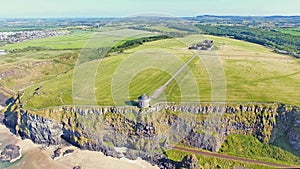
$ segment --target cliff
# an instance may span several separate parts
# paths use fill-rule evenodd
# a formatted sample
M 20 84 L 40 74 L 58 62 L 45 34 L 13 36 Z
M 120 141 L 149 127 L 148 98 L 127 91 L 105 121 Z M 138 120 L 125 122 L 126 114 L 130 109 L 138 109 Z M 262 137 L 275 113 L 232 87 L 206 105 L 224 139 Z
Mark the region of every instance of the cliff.
M 188 104 L 162 103 L 143 110 L 133 107 L 84 107 L 68 106 L 39 110 L 29 110 L 23 109 L 19 104 L 13 103 L 6 109 L 4 123 L 23 138 L 27 138 L 39 144 L 60 144 L 64 141 L 69 142 L 78 147 L 89 150 L 100 151 L 107 155 L 113 156 L 118 158 L 124 156 L 134 160 L 139 156 L 155 164 L 160 163 L 164 163 L 161 165 L 168 165 L 165 156 L 154 153 L 160 151 L 162 147 L 170 147 L 175 144 L 180 143 L 187 146 L 195 147 L 205 149 L 211 151 L 218 151 L 225 139 L 231 134 L 241 134 L 252 135 L 262 142 L 275 144 L 281 141 L 285 138 L 290 150 L 300 154 L 300 117 L 299 108 L 282 104 L 266 104 L 258 103 L 236 104 Z M 128 151 L 124 153 L 115 151 L 114 147 L 127 147 Z
M 291 152 L 298 155 L 300 154 L 300 111 L 299 107 L 293 106 L 287 106 L 283 104 L 280 104 L 277 110 L 278 115 L 277 116 L 276 121 L 276 125 L 273 130 L 272 133 L 270 141 L 273 144 Z

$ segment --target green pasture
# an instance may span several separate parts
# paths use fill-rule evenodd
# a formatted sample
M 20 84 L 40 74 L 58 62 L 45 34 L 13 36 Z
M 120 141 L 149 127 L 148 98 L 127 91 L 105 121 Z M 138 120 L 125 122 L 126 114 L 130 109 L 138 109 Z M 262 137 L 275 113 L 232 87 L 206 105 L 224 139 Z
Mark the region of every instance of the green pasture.
M 52 37 L 30 40 L 18 43 L 10 44 L 7 45 L 3 47 L 1 47 L 1 49 L 10 50 L 18 49 L 22 49 L 30 47 L 40 47 L 52 49 L 79 49 L 83 48 L 85 44 L 90 38 L 93 34 L 93 32 L 79 32 L 72 34 L 68 35 L 64 35 Z
M 283 28 L 279 29 L 280 32 L 293 35 L 300 36 L 300 28 Z
M 197 157 L 198 161 L 198 165 L 202 168 L 206 169 L 215 168 L 222 168 L 226 169 L 237 168 L 244 168 L 263 169 L 268 169 L 272 167 L 269 167 L 260 165 L 250 164 L 248 163 L 231 160 L 227 160 L 219 158 L 203 156 L 201 155 L 194 155 Z M 168 158 L 174 161 L 180 162 L 186 155 L 193 155 L 190 153 L 184 152 L 176 150 L 166 150 L 166 155 L 167 153 Z
M 224 71 L 226 88 L 226 101 L 231 102 L 282 102 L 287 104 L 300 105 L 299 97 L 300 97 L 299 87 L 300 73 L 300 65 L 299 60 L 283 55 L 276 54 L 261 46 L 254 44 L 222 37 L 193 35 L 177 39 L 167 39 L 146 43 L 138 47 L 124 51 L 124 53 L 116 53 L 108 57 L 88 65 L 86 68 L 96 66 L 98 71 L 92 74 L 92 79 L 86 86 L 94 85 L 94 88 L 87 88 L 89 94 L 95 95 L 91 98 L 99 105 L 114 105 L 116 99 L 123 104 L 127 101 L 135 101 L 138 95 L 143 93 L 150 94 L 166 82 L 172 75 L 177 70 L 190 58 L 196 53 L 186 48 L 190 45 L 206 39 L 211 39 L 215 41 L 215 49 L 211 51 L 199 52 L 200 57 L 196 57 L 180 75 L 167 87 L 159 100 L 176 101 L 182 101 L 183 91 L 187 95 L 191 94 L 189 100 L 211 101 L 212 89 L 212 81 L 208 71 L 211 65 L 206 65 L 202 57 L 207 57 L 218 56 L 222 66 L 219 71 Z M 68 75 L 63 75 L 50 81 L 44 82 L 26 90 L 24 98 L 27 108 L 38 108 L 62 105 L 65 104 L 73 104 L 72 99 L 72 72 L 68 72 Z M 32 96 L 33 89 L 42 84 L 45 94 Z M 125 74 L 134 70 L 126 71 L 126 65 L 130 67 L 141 67 L 138 65 L 144 65 L 145 69 L 138 69 L 132 74 Z M 115 83 L 123 77 L 131 77 L 123 84 Z M 195 81 L 198 91 L 188 91 Z M 190 72 L 193 76 L 192 79 L 187 76 Z M 81 74 L 84 75 L 88 76 L 87 72 Z M 56 98 L 54 102 L 49 100 Z M 84 104 L 84 96 L 82 102 Z M 153 62 L 156 67 L 153 67 Z
M 263 143 L 262 143 L 254 137 L 245 135 L 233 134 L 235 135 L 230 135 L 225 141 L 219 151 L 221 153 L 230 155 L 254 159 L 276 163 L 283 164 L 291 165 L 295 165 L 296 166 L 300 164 L 300 158 L 296 156 L 289 152 L 287 152 L 275 146 Z
M 45 38 L 39 39 L 30 40 L 18 43 L 10 44 L 1 47 L 0 49 L 2 49 L 10 51 L 18 49 L 25 49 L 31 47 L 41 47 L 41 50 L 46 49 L 64 50 L 69 49 L 80 49 L 85 48 L 87 44 L 91 44 L 96 42 L 96 44 L 110 42 L 114 41 L 116 43 L 120 42 L 120 41 L 125 39 L 121 38 L 125 35 L 134 39 L 135 38 L 151 36 L 157 35 L 156 34 L 149 32 L 136 30 L 126 29 L 122 29 L 124 30 L 120 30 L 108 32 L 100 32 L 80 31 L 76 31 L 71 33 L 67 35 L 63 35 L 59 36 Z M 100 46 L 92 46 L 95 47 L 102 47 Z M 92 45 L 88 45 L 89 48 Z M 109 46 L 107 47 L 111 47 L 113 46 Z

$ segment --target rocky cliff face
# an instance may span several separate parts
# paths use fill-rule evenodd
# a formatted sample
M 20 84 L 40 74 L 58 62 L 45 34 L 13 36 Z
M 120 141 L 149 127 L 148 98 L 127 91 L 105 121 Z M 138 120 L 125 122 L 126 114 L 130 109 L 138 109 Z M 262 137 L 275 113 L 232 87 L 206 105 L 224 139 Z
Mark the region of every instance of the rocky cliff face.
M 141 110 L 134 107 L 98 107 L 92 108 L 67 106 L 35 111 L 25 110 L 16 104 L 10 105 L 5 114 L 5 124 L 12 129 L 23 138 L 28 138 L 39 144 L 60 144 L 64 141 L 70 142 L 74 145 L 84 149 L 99 151 L 111 156 L 118 157 L 125 156 L 131 158 L 141 157 L 156 164 L 159 162 L 158 156 L 149 152 L 162 147 L 169 147 L 176 143 L 180 142 L 185 145 L 204 149 L 217 152 L 229 134 L 249 134 L 254 136 L 263 142 L 274 142 L 279 137 L 286 137 L 291 147 L 300 153 L 300 118 L 299 108 L 295 107 L 288 109 L 282 104 L 216 104 L 158 104 L 148 109 Z M 125 153 L 121 153 L 114 150 L 114 147 L 126 147 L 130 149 Z M 284 134 L 280 135 L 281 130 Z M 165 160 L 162 160 L 166 166 Z M 166 157 L 159 157 L 162 159 Z
M 26 112 L 27 111 L 20 110 L 20 118 L 19 123 L 17 128 L 18 130 L 18 134 L 24 139 L 29 139 L 36 143 L 41 144 L 47 144 L 56 145 L 61 143 L 62 142 L 61 137 L 63 133 L 62 129 L 62 125 L 61 123 L 54 120 L 48 119 L 45 118 L 37 115 L 33 115 Z
M 297 152 L 296 153 L 300 154 L 300 110 L 298 107 L 294 106 L 287 106 L 283 104 L 280 104 L 277 110 L 278 114 L 277 118 L 276 119 L 276 126 L 272 132 L 272 136 L 270 141 L 278 146 L 281 146 L 285 144 L 289 147 L 290 147 Z
M 9 108 L 13 108 L 13 109 L 6 112 L 4 121 L 5 125 L 9 127 L 15 134 L 19 135 L 24 139 L 30 139 L 34 142 L 40 144 L 60 144 L 61 142 L 62 129 L 60 123 L 54 120 L 47 119 L 41 116 L 30 114 L 25 111 L 21 109 L 18 109 L 18 107 L 11 107 Z

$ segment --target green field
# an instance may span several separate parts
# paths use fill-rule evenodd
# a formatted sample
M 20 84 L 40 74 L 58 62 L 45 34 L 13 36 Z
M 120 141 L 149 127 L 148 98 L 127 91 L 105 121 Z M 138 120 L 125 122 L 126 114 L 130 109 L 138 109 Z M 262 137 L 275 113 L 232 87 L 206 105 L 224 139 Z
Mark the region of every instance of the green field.
M 163 97 L 156 101 L 195 101 L 200 97 L 200 101 L 211 101 L 212 97 L 212 84 L 209 69 L 211 65 L 206 65 L 204 57 L 218 56 L 222 65 L 226 81 L 226 101 L 231 102 L 282 102 L 287 104 L 300 105 L 299 97 L 300 93 L 296 92 L 299 88 L 298 84 L 300 77 L 300 64 L 299 60 L 286 56 L 276 54 L 261 46 L 245 42 L 222 37 L 207 36 L 206 39 L 214 39 L 216 46 L 214 51 L 199 53 L 199 56 L 188 65 L 187 73 L 192 73 L 194 79 L 190 80 L 183 74 L 179 74 L 177 78 L 165 89 Z M 117 53 L 113 54 L 109 57 L 81 65 L 87 72 L 82 71 L 82 76 L 88 75 L 90 69 L 85 68 L 97 66 L 96 74 L 92 73 L 91 81 L 78 85 L 87 86 L 94 85 L 94 88 L 87 88 L 82 91 L 87 93 L 87 97 L 84 96 L 76 98 L 84 104 L 96 103 L 99 105 L 112 105 L 116 103 L 124 105 L 126 101 L 136 100 L 137 96 L 142 93 L 148 94 L 153 93 L 156 88 L 162 85 L 195 53 L 187 49 L 188 45 L 196 43 L 204 39 L 203 36 L 194 35 L 178 39 L 167 39 L 146 43 L 138 47 L 124 51 L 124 53 Z M 39 108 L 69 104 L 73 104 L 72 99 L 72 82 L 73 72 L 71 71 L 66 74 L 49 81 L 43 82 L 30 88 L 25 91 L 24 101 L 26 101 L 25 106 L 29 108 Z M 192 96 L 186 100 L 182 100 L 184 93 L 189 87 L 193 87 L 196 83 L 199 96 L 192 94 L 195 90 L 187 91 L 186 94 Z M 32 96 L 33 91 L 38 86 L 43 86 L 43 94 Z M 124 84 L 115 83 L 123 77 L 126 77 Z M 92 99 L 93 102 L 86 101 L 83 99 Z M 126 72 L 131 72 L 131 74 L 125 76 Z M 134 69 L 128 69 L 128 67 L 137 67 Z
M 223 144 L 219 152 L 222 153 L 235 156 L 243 157 L 265 161 L 290 165 L 296 165 L 296 166 L 300 164 L 300 158 L 292 154 L 272 145 L 262 143 L 254 137 L 252 136 L 233 134 L 228 137 Z
M 283 28 L 278 30 L 280 31 L 280 32 L 293 35 L 300 36 L 300 28 Z
M 260 169 L 264 169 L 273 168 L 271 167 L 270 167 L 259 165 L 252 164 L 240 162 L 232 160 L 226 160 L 213 157 L 209 157 L 198 155 L 196 155 L 196 156 L 198 160 L 199 167 L 206 169 L 215 168 L 222 168 L 226 169 L 237 168 L 247 168 Z M 179 162 L 180 161 L 187 155 L 192 155 L 189 153 L 176 150 L 167 150 L 166 152 L 169 159 Z
M 11 50 L 8 54 L 0 56 L 0 64 L 1 84 L 14 90 L 17 91 L 47 80 L 55 78 L 59 75 L 65 74 L 73 69 L 77 60 L 84 58 L 84 51 L 79 51 L 84 47 L 91 48 L 95 48 L 99 46 L 111 47 L 116 43 L 123 39 L 122 34 L 125 34 L 133 38 L 145 37 L 154 35 L 155 34 L 143 31 L 127 30 L 114 31 L 114 33 L 97 33 L 82 31 L 74 31 L 69 35 L 60 36 L 26 41 L 14 44 L 10 44 L 2 47 L 1 49 L 5 48 Z M 110 40 L 114 38 L 114 42 Z M 90 59 L 94 59 L 92 55 Z
M 0 64 L 1 84 L 12 89 L 16 91 L 21 90 L 28 87 L 40 82 L 57 77 L 59 74 L 63 74 L 73 69 L 77 56 L 79 52 L 74 50 L 61 50 L 57 51 L 51 50 L 45 50 L 41 51 L 28 51 L 24 52 L 12 53 L 0 56 Z
M 173 32 L 178 33 L 182 33 L 184 32 L 177 29 L 173 28 L 166 27 L 168 26 L 160 25 L 156 25 L 158 26 L 151 26 L 147 27 L 147 28 L 155 30 L 169 33 Z
M 50 49 L 54 50 L 81 49 L 87 46 L 91 48 L 91 44 L 103 44 L 107 42 L 112 42 L 116 43 L 124 41 L 123 36 L 126 35 L 132 39 L 142 37 L 152 36 L 157 35 L 150 32 L 134 30 L 126 29 L 122 29 L 124 30 L 120 30 L 109 32 L 102 32 L 82 31 L 75 31 L 65 35 L 58 36 L 39 39 L 30 40 L 18 43 L 10 44 L 1 47 L 0 49 L 9 50 L 7 51 L 16 50 L 31 50 L 27 48 L 32 48 L 37 47 L 41 50 Z M 97 45 L 92 47 L 98 47 Z M 113 37 L 113 42 L 112 40 Z
M 69 35 L 64 35 L 52 37 L 44 38 L 40 39 L 30 40 L 23 42 L 19 43 L 9 44 L 3 47 L 0 48 L 2 49 L 8 50 L 19 49 L 23 49 L 29 47 L 41 47 L 51 49 L 79 49 L 83 48 L 85 44 L 93 34 L 93 32 L 83 32 L 85 31 L 81 32 L 72 33 Z
M 293 105 L 300 106 L 299 82 L 300 78 L 300 60 L 289 56 L 277 54 L 262 46 L 246 42 L 223 37 L 196 35 L 190 35 L 179 38 L 173 38 L 141 43 L 136 47 L 120 51 L 107 53 L 110 47 L 123 44 L 128 41 L 143 37 L 155 36 L 159 34 L 138 30 L 124 29 L 97 33 L 80 31 L 67 35 L 28 41 L 0 47 L 13 52 L 0 56 L 0 76 L 5 75 L 0 84 L 17 91 L 24 90 L 22 101 L 25 108 L 34 110 L 64 105 L 108 105 L 125 106 L 137 101 L 137 97 L 143 93 L 151 95 L 163 86 L 170 78 L 174 78 L 164 89 L 162 94 L 151 100 L 151 104 L 158 102 L 208 102 L 223 101 L 236 103 L 245 102 L 280 102 Z M 220 149 L 220 153 L 278 163 L 291 164 L 299 164 L 299 159 L 291 154 L 271 145 L 261 143 L 252 136 L 233 135 L 228 137 Z M 262 166 L 252 165 L 235 161 L 225 160 L 209 157 L 197 156 L 200 166 L 207 168 L 229 168 L 238 167 L 261 168 Z M 214 40 L 215 45 L 212 51 L 192 51 L 187 48 L 206 39 Z M 172 150 L 167 150 L 167 155 L 171 160 L 180 161 L 188 153 Z M 177 76 L 173 77 L 191 58 L 194 58 Z M 161 27 L 155 28 L 166 32 L 174 30 Z M 55 115 L 62 118 L 60 114 Z

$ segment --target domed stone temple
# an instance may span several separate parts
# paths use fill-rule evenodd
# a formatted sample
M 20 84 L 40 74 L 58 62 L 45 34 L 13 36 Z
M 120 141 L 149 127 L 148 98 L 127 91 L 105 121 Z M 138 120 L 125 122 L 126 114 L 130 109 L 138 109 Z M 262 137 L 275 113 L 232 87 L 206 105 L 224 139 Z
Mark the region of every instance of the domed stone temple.
M 150 106 L 150 97 L 145 94 L 142 94 L 142 95 L 138 97 L 138 107 L 141 108 L 146 108 Z

